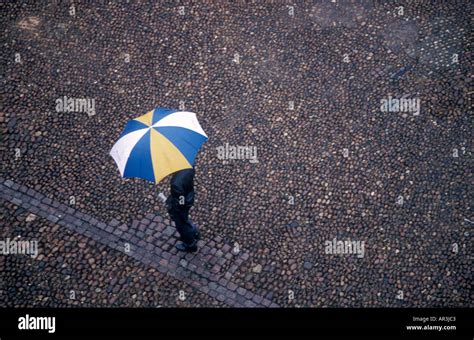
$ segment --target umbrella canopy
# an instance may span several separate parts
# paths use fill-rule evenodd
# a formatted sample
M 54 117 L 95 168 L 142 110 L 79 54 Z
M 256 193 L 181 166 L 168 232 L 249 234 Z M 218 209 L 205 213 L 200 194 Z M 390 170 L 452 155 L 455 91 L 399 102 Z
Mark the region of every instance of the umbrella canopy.
M 195 158 L 199 149 L 208 138 L 198 122 L 195 113 L 164 108 L 157 108 L 141 116 L 128 122 L 118 141 L 114 145 L 110 152 L 117 165 L 122 176 L 126 178 L 135 177 L 142 178 L 157 183 L 170 174 L 180 170 L 193 167 Z

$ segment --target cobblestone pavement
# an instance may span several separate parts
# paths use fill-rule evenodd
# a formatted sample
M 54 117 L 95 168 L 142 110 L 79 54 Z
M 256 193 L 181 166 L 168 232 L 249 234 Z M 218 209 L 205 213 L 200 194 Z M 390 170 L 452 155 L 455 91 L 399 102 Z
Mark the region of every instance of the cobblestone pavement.
M 219 237 L 203 245 L 200 240 L 201 251 L 196 254 L 186 254 L 180 253 L 174 248 L 179 236 L 174 227 L 160 216 L 149 215 L 140 221 L 136 220 L 129 226 L 113 219 L 108 225 L 90 216 L 51 199 L 27 187 L 18 185 L 9 180 L 4 181 L 0 177 L 0 193 L 2 198 L 32 213 L 34 217 L 39 216 L 53 223 L 87 237 L 110 248 L 124 253 L 146 265 L 156 268 L 160 273 L 167 274 L 176 279 L 184 282 L 217 300 L 233 307 L 272 307 L 277 306 L 267 299 L 257 295 L 237 285 L 231 281 L 232 276 L 245 259 L 249 258 L 249 254 L 238 251 L 232 252 L 233 248 L 226 244 L 219 248 L 222 241 Z M 90 257 L 88 263 L 91 265 L 95 263 L 94 257 Z
M 165 275 L 152 266 L 146 266 L 127 255 L 108 247 L 102 243 L 54 223 L 19 206 L 2 201 L 1 214 L 2 220 L 6 222 L 6 227 L 1 230 L 2 240 L 16 235 L 11 241 L 38 240 L 38 256 L 34 258 L 29 256 L 15 255 L 4 257 L 0 262 L 2 274 L 0 282 L 1 291 L 0 300 L 2 306 L 13 307 L 190 307 L 223 307 L 227 305 L 181 281 Z
M 471 280 L 472 188 L 470 77 L 472 54 L 468 44 L 472 6 L 470 1 L 431 2 L 331 1 L 243 4 L 228 3 L 98 2 L 50 2 L 0 3 L 2 83 L 0 103 L 2 238 L 40 238 L 43 260 L 0 255 L 0 264 L 5 270 L 0 299 L 11 305 L 93 305 L 234 306 L 362 306 L 373 307 L 472 306 Z M 138 179 L 123 180 L 108 153 L 128 120 L 141 115 L 157 106 L 188 109 L 196 113 L 209 138 L 196 159 L 196 203 L 190 214 L 202 231 L 201 249 L 197 255 L 174 254 L 175 233 L 159 194 L 168 195 L 168 179 L 157 185 Z M 253 147 L 257 161 L 219 157 L 218 147 Z M 94 100 L 94 108 L 66 112 L 59 104 L 64 98 Z M 90 278 L 83 288 L 76 288 L 77 300 L 59 297 L 83 276 Z M 71 285 L 60 291 L 61 261 L 69 271 Z M 400 108 L 384 101 L 408 99 L 414 105 Z M 55 284 L 49 289 L 40 287 L 35 275 Z M 102 269 L 96 279 L 89 261 Z M 175 298 L 182 289 L 186 295 L 184 302 Z M 162 281 L 165 293 L 153 290 Z M 350 245 L 338 251 L 338 241 Z M 41 272 L 31 270 L 37 260 Z

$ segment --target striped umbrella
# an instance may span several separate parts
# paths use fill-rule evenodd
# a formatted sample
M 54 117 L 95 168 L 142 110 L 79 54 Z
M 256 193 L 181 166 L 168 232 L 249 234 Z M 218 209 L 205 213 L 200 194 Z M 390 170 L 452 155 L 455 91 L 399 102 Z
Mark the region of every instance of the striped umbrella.
M 159 183 L 165 176 L 180 170 L 193 167 L 195 158 L 199 149 L 208 138 L 198 122 L 195 113 L 164 108 L 157 108 L 141 116 L 128 122 L 118 141 L 114 145 L 110 152 L 118 167 L 121 175 L 126 178 L 136 177 Z

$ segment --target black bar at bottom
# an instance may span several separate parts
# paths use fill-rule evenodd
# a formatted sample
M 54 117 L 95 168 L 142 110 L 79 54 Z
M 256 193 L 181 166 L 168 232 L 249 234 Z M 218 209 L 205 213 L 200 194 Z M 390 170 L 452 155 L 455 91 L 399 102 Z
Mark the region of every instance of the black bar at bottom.
M 291 339 L 316 338 L 364 339 L 371 338 L 383 339 L 416 338 L 473 339 L 472 309 L 447 308 L 425 309 L 197 309 L 170 309 L 166 308 L 146 309 L 47 309 L 37 308 L 35 309 L 0 309 L 0 340 L 22 338 L 78 338 L 88 339 L 95 338 L 143 338 L 147 337 L 156 339 L 181 338 L 246 338 L 268 338 L 278 336 Z M 32 322 L 32 317 L 55 317 L 55 328 L 53 334 L 51 324 L 47 325 L 46 319 L 36 319 Z M 18 329 L 23 319 L 23 327 L 35 327 L 42 325 L 47 329 Z

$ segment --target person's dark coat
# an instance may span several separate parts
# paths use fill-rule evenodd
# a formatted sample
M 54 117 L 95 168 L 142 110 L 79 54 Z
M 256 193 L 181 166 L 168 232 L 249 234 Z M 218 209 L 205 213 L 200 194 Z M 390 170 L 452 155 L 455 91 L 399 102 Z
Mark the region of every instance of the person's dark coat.
M 178 200 L 177 204 L 186 206 L 190 208 L 194 202 L 194 177 L 195 173 L 194 169 L 184 169 L 173 174 L 171 181 L 171 200 Z

